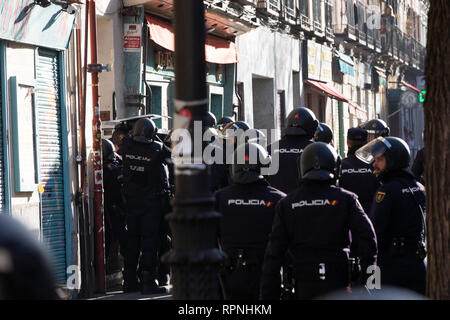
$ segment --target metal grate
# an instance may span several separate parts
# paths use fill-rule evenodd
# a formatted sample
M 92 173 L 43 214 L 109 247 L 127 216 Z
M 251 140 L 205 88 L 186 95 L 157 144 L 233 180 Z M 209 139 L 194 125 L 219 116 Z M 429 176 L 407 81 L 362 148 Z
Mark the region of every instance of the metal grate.
M 36 67 L 36 110 L 38 141 L 40 183 L 44 188 L 41 203 L 41 212 L 43 241 L 48 248 L 55 270 L 55 278 L 59 284 L 65 284 L 66 278 L 66 248 L 65 225 L 64 194 L 62 148 L 61 118 L 59 65 L 58 52 L 39 50 Z

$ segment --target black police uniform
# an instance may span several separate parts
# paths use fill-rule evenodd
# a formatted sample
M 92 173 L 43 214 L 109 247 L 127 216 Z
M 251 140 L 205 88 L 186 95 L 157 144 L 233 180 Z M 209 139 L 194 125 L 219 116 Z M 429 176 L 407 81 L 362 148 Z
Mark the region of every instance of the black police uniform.
M 234 184 L 216 192 L 216 210 L 222 214 L 220 226 L 220 242 L 222 249 L 230 257 L 223 274 L 222 279 L 227 299 L 258 299 L 263 258 L 274 216 L 276 203 L 286 195 L 272 187 L 264 179 L 248 184 Z
M 290 249 L 294 257 L 295 294 L 297 299 L 308 299 L 335 290 L 344 289 L 348 283 L 348 249 L 350 245 L 349 230 L 360 237 L 359 246 L 360 254 L 363 270 L 376 262 L 376 240 L 374 230 L 367 216 L 357 201 L 357 196 L 332 184 L 332 182 L 306 181 L 294 192 L 281 201 L 277 206 L 272 231 L 265 255 L 262 280 L 261 299 L 280 299 L 280 270 L 286 250 Z M 325 263 L 325 280 L 320 279 L 319 269 L 321 263 Z
M 123 181 L 122 164 L 115 158 L 112 160 L 105 159 L 103 166 L 103 176 L 104 198 L 105 222 L 106 226 L 105 233 L 105 248 L 107 253 L 109 253 L 109 248 L 114 238 L 118 240 L 120 248 L 120 253 L 124 258 L 127 245 L 127 238 L 125 226 L 125 220 L 126 210 L 122 193 L 122 179 Z
M 354 155 L 359 146 L 355 147 L 352 147 L 348 150 L 347 157 L 342 160 L 341 165 L 341 175 L 339 181 L 339 186 L 358 195 L 358 198 L 365 212 L 369 213 L 375 192 L 379 189 L 380 184 L 375 174 L 373 174 L 373 166 L 360 160 Z
M 424 218 L 421 209 L 425 211 L 425 194 L 423 185 L 417 182 L 412 173 L 405 169 L 401 169 L 379 175 L 378 177 L 382 184 L 378 190 L 373 200 L 373 204 L 369 215 L 374 225 L 379 245 L 379 257 L 378 261 L 381 271 L 381 283 L 407 288 L 422 294 L 425 294 L 425 286 L 426 270 L 423 255 L 422 257 L 416 253 L 424 238 Z
M 166 158 L 162 143 L 154 141 L 147 143 L 142 143 L 126 137 L 119 151 L 122 153 L 124 174 L 123 183 L 124 192 L 127 202 L 127 225 L 128 243 L 127 252 L 125 260 L 125 270 L 132 283 L 134 279 L 140 252 L 142 249 L 142 254 L 140 262 L 140 266 L 142 270 L 151 280 L 155 279 L 157 253 L 159 234 L 162 216 L 162 207 L 161 198 L 169 187 L 167 173 L 163 165 Z
M 307 146 L 313 142 L 305 136 L 300 136 L 289 135 L 285 136 L 275 143 L 269 145 L 267 149 L 272 158 L 279 156 L 279 168 L 277 173 L 266 177 L 270 185 L 287 194 L 295 190 L 298 186 L 300 180 L 297 167 L 297 161 L 306 146 Z M 279 146 L 275 146 L 277 142 Z

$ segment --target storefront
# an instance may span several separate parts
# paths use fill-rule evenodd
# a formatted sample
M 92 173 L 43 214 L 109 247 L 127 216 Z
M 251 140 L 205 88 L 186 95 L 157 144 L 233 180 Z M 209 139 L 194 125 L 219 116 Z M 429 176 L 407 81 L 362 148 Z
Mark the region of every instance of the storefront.
M 56 272 L 56 279 L 59 284 L 65 284 L 67 266 L 71 265 L 71 220 L 70 193 L 70 169 L 68 153 L 68 138 L 65 75 L 66 60 L 65 55 L 74 22 L 74 15 L 67 13 L 61 6 L 53 4 L 43 9 L 32 1 L 22 1 L 4 0 L 0 2 L 2 25 L 0 32 L 1 105 L 0 138 L 0 187 L 1 205 L 11 215 L 24 223 L 47 247 Z M 5 128 L 11 128 L 6 136 Z

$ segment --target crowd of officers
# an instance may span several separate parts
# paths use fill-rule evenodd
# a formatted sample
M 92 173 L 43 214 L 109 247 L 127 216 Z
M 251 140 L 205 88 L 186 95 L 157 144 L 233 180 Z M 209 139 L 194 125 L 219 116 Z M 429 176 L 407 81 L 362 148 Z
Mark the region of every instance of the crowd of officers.
M 334 291 L 349 294 L 358 290 L 370 293 L 373 266 L 379 266 L 381 284 L 409 289 L 421 294 L 425 293 L 425 188 L 409 169 L 410 153 L 408 145 L 400 138 L 389 136 L 389 127 L 381 120 L 375 119 L 348 130 L 347 137 L 348 154 L 345 159 L 340 159 L 333 146 L 333 133 L 329 126 L 318 122 L 310 108 L 295 108 L 288 116 L 281 139 L 267 146 L 267 139 L 263 133 L 244 122 L 225 117 L 217 121 L 212 113 L 208 113 L 203 120 L 204 130 L 213 130 L 216 138 L 209 144 L 218 150 L 232 147 L 234 152 L 224 152 L 224 156 L 232 154 L 234 161 L 210 165 L 210 189 L 215 195 L 215 208 L 221 215 L 217 245 L 228 257 L 221 267 L 220 276 L 223 299 L 313 299 Z M 170 271 L 159 259 L 170 247 L 170 230 L 163 216 L 171 210 L 170 200 L 175 191 L 170 145 L 157 135 L 157 128 L 150 118 L 141 118 L 133 124 L 121 124 L 115 128 L 111 141 L 103 139 L 105 221 L 107 226 L 106 243 L 116 240 L 120 243 L 120 252 L 124 259 L 124 292 L 140 291 L 144 294 L 166 292 Z M 279 162 L 278 170 L 269 175 L 262 174 L 276 155 Z M 252 131 L 243 138 L 239 134 Z M 257 161 L 249 159 L 257 154 Z

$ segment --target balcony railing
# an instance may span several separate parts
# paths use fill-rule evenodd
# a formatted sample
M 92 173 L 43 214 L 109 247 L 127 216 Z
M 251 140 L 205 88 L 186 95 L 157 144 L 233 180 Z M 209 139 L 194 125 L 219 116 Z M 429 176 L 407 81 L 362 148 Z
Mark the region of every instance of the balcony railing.
M 334 24 L 333 29 L 335 36 L 344 36 L 346 39 L 347 40 L 355 41 L 357 39 L 356 36 L 356 30 L 354 25 L 350 24 L 342 24 L 338 25 L 335 25 Z
M 312 24 L 311 20 L 306 14 L 302 13 L 300 13 L 300 24 L 301 28 L 310 31 L 312 28 Z
M 296 24 L 297 22 L 296 11 L 295 4 L 292 8 L 293 2 L 290 6 L 287 0 L 283 1 L 282 10 L 282 15 L 285 21 L 286 21 L 292 24 Z

